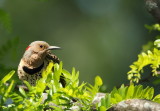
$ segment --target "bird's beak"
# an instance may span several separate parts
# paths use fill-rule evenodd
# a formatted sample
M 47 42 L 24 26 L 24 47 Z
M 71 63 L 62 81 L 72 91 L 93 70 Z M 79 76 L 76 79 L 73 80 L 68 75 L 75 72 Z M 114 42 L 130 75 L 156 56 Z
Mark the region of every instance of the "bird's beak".
M 48 50 L 50 50 L 61 49 L 60 47 L 56 46 L 49 46 Z

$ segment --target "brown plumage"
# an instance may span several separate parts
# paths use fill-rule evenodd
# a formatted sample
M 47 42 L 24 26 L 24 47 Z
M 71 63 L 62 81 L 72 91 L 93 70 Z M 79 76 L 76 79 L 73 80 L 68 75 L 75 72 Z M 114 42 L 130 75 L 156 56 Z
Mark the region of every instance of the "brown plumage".
M 25 52 L 21 60 L 20 61 L 18 68 L 18 73 L 19 79 L 23 81 L 24 80 L 28 81 L 31 85 L 35 86 L 36 84 L 36 80 L 40 79 L 43 76 L 41 75 L 43 70 L 46 69 L 46 68 L 50 61 L 53 61 L 55 63 L 59 63 L 59 60 L 57 56 L 53 55 L 50 51 L 50 50 L 59 49 L 60 47 L 55 46 L 51 46 L 47 43 L 43 41 L 34 41 L 27 47 Z M 65 85 L 63 75 L 61 77 L 60 83 L 61 82 L 63 86 Z

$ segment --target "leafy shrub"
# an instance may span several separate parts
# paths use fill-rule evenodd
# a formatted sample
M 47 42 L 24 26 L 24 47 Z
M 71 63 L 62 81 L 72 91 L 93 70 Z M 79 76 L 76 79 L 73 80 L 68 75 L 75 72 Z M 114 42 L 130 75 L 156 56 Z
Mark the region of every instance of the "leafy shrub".
M 159 51 L 160 43 L 160 39 L 157 39 L 154 43 L 154 47 L 151 48 L 151 50 L 147 50 L 146 52 L 142 52 L 142 53 L 138 55 L 138 60 L 132 63 L 134 64 L 130 65 L 131 70 L 128 73 L 128 81 L 129 79 L 131 83 L 134 82 L 138 83 L 141 78 L 141 73 L 145 72 L 143 70 L 145 66 L 150 66 L 152 70 L 152 75 L 154 76 L 158 76 L 158 70 L 160 63 L 160 49 Z M 156 24 L 151 26 L 147 25 L 146 24 L 146 29 L 147 27 L 150 31 L 155 30 L 160 31 L 160 25 L 158 24 Z M 147 45 L 152 46 L 151 44 L 151 42 Z M 159 36 L 156 37 L 159 38 Z
M 112 93 L 107 93 L 105 97 L 106 98 L 102 98 L 100 103 L 99 104 L 99 111 L 104 111 L 104 109 L 106 110 L 110 108 L 114 105 L 124 100 L 131 99 L 143 99 L 150 100 L 155 102 L 160 103 L 160 95 L 158 95 L 154 97 L 154 89 L 153 87 L 149 87 L 149 86 L 145 88 L 144 89 L 142 85 L 135 85 L 131 84 L 133 85 L 127 86 L 121 85 L 121 87 L 119 89 L 115 88 L 110 92 Z
M 62 68 L 62 61 L 59 65 L 52 62 L 51 62 L 47 68 L 43 73 L 42 75 L 43 77 L 39 80 L 37 82 L 36 86 L 32 86 L 26 81 L 24 82 L 26 86 L 27 86 L 29 91 L 27 93 L 23 88 L 19 87 L 19 92 L 17 92 L 13 90 L 14 86 L 14 81 L 13 79 L 9 86 L 4 85 L 8 79 L 9 80 L 14 73 L 14 71 L 12 71 L 6 76 L 2 79 L 1 84 L 1 91 L 0 95 L 2 96 L 1 101 L 2 110 L 3 109 L 16 111 L 18 110 L 29 111 L 33 110 L 36 111 L 40 111 L 45 109 L 64 110 L 68 110 L 75 105 L 84 106 L 79 109 L 86 110 L 90 110 L 92 106 L 92 102 L 94 98 L 94 97 L 98 91 L 100 86 L 102 85 L 102 81 L 100 77 L 98 75 L 95 79 L 95 84 L 93 87 L 92 85 L 87 83 L 82 82 L 84 83 L 79 84 L 79 72 L 76 72 L 75 68 L 72 69 L 72 73 L 70 73 L 66 70 Z M 62 84 L 58 81 L 60 80 L 60 76 L 63 72 L 66 82 L 66 86 L 62 88 Z M 13 102 L 12 103 L 7 105 L 6 102 L 7 98 L 11 98 Z M 47 97 L 48 98 L 44 100 L 44 93 Z M 54 71 L 53 73 L 52 69 L 54 65 Z

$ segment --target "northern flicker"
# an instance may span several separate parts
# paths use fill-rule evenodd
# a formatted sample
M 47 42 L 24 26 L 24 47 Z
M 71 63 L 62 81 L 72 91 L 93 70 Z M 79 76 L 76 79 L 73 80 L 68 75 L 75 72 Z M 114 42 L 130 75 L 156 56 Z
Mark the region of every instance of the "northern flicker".
M 60 47 L 54 46 L 50 46 L 47 42 L 41 41 L 34 41 L 27 47 L 25 52 L 21 60 L 20 61 L 18 68 L 18 73 L 19 79 L 23 81 L 24 80 L 28 81 L 32 86 L 35 86 L 36 84 L 36 80 L 40 79 L 42 76 L 42 71 L 46 68 L 50 61 L 53 61 L 55 63 L 59 63 L 59 61 L 58 57 L 52 54 L 50 50 L 59 49 L 60 49 Z M 63 76 L 61 76 L 61 80 L 60 81 L 64 87 L 65 84 Z

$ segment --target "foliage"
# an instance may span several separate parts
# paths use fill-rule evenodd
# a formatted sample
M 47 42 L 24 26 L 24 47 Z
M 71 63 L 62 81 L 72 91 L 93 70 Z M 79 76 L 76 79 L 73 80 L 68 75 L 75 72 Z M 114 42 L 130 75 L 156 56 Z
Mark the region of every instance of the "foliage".
M 149 50 L 153 50 L 154 46 L 154 45 L 153 41 L 149 41 L 148 43 L 142 46 L 142 52 L 147 52 Z
M 6 75 L 0 82 L 0 110 L 2 110 L 3 105 L 7 104 L 6 103 L 7 98 L 8 100 L 9 95 L 13 89 L 14 85 L 14 81 L 13 79 L 8 87 L 6 84 L 6 82 L 12 77 L 15 72 L 16 71 L 12 71 Z
M 154 30 L 160 31 L 160 25 L 159 24 L 155 24 L 153 25 L 149 26 L 151 25 L 145 25 L 145 26 L 150 32 Z
M 128 86 L 121 85 L 121 87 L 119 89 L 115 88 L 110 92 L 112 93 L 107 93 L 105 97 L 106 98 L 102 98 L 100 103 L 99 104 L 99 111 L 104 111 L 104 109 L 108 109 L 112 107 L 113 105 L 118 103 L 124 100 L 131 99 L 143 99 L 152 100 L 152 101 L 160 103 L 160 95 L 158 95 L 154 97 L 153 98 L 154 94 L 154 89 L 153 87 L 149 87 L 143 88 L 143 86 L 141 85 L 135 85 L 135 87 L 132 83 L 132 85 Z
M 11 78 L 11 77 L 14 73 L 14 71 L 11 72 L 1 80 L 1 90 L 0 95 L 2 96 L 0 105 L 1 105 L 3 110 L 11 110 L 15 111 L 19 110 L 28 111 L 34 110 L 35 111 L 40 111 L 44 109 L 48 109 L 63 110 L 68 110 L 76 104 L 78 104 L 84 107 L 81 107 L 82 110 L 89 110 L 92 106 L 92 101 L 95 95 L 98 91 L 100 86 L 102 85 L 102 81 L 100 77 L 98 75 L 95 79 L 95 85 L 93 86 L 87 83 L 82 82 L 84 83 L 79 84 L 79 72 L 76 72 L 75 68 L 73 68 L 72 73 L 70 73 L 66 70 L 62 68 L 62 61 L 59 65 L 57 64 L 53 64 L 53 62 L 51 62 L 45 71 L 44 71 L 42 75 L 43 77 L 39 80 L 37 82 L 36 86 L 32 86 L 26 81 L 24 82 L 26 86 L 27 86 L 29 90 L 28 92 L 24 90 L 24 89 L 20 87 L 18 92 L 12 91 L 14 87 L 14 81 L 11 82 L 9 86 L 4 85 L 4 83 Z M 64 76 L 66 81 L 66 86 L 62 87 L 61 83 L 59 82 L 62 72 Z M 6 105 L 6 102 L 7 98 L 12 98 L 13 103 Z M 47 98 L 46 100 L 42 100 L 44 99 L 44 94 L 48 97 Z M 54 68 L 54 73 L 52 70 L 53 66 Z M 47 93 L 43 93 L 44 92 L 45 92 Z
M 130 66 L 131 70 L 128 73 L 128 78 L 132 84 L 133 81 L 134 82 L 138 83 L 141 78 L 141 75 L 144 71 L 144 67 L 146 66 L 150 66 L 152 70 L 152 75 L 154 76 L 158 76 L 158 72 L 157 68 L 158 70 L 160 63 L 160 50 L 158 49 L 160 46 L 160 39 L 157 39 L 154 43 L 155 46 L 153 48 L 152 42 L 149 42 L 147 45 L 143 46 L 143 50 L 146 52 L 142 52 L 142 53 L 138 55 L 138 60 L 136 61 L 131 65 Z M 156 30 L 160 31 L 160 25 L 158 24 L 157 24 L 150 26 L 146 25 L 146 29 L 147 27 L 150 31 L 154 30 Z M 152 50 L 145 50 L 147 49 L 151 48 L 150 49 Z M 159 38 L 159 36 L 156 37 Z
M 84 83 L 79 84 L 79 72 L 76 71 L 74 67 L 72 70 L 72 73 L 70 73 L 66 70 L 62 68 L 63 65 L 61 61 L 59 65 L 52 62 L 48 65 L 48 66 L 46 70 L 44 70 L 42 75 L 43 77 L 39 80 L 37 82 L 36 86 L 31 86 L 27 81 L 23 81 L 27 87 L 29 91 L 25 91 L 23 88 L 19 87 L 19 93 L 14 90 L 15 85 L 15 81 L 13 79 L 9 85 L 6 85 L 6 82 L 12 77 L 15 72 L 16 71 L 12 71 L 3 78 L 0 82 L 0 110 L 23 111 L 28 111 L 33 110 L 37 111 L 48 110 L 53 110 L 53 109 L 57 111 L 68 110 L 75 106 L 79 106 L 79 109 L 83 111 L 90 111 L 92 107 L 92 102 L 94 98 L 100 87 L 103 83 L 100 77 L 98 75 L 95 79 L 95 85 L 93 86 L 87 83 L 82 82 Z M 145 99 L 160 103 L 160 94 L 154 97 L 154 89 L 153 87 L 149 87 L 143 88 L 143 86 L 141 85 L 135 85 L 131 84 L 130 86 L 127 86 L 121 85 L 120 89 L 114 88 L 110 93 L 106 93 L 106 94 L 105 98 L 102 98 L 100 103 L 98 103 L 96 108 L 100 111 L 104 111 L 110 108 L 121 101 L 129 99 Z M 64 76 L 66 81 L 66 86 L 62 88 L 62 84 L 59 82 L 62 72 Z M 9 98 L 12 102 L 8 103 Z M 54 73 L 52 70 L 54 66 Z
M 160 103 L 160 94 L 154 96 L 154 88 L 148 86 L 145 88 L 144 89 L 142 85 L 135 85 L 133 84 L 134 82 L 138 83 L 141 78 L 141 75 L 144 71 L 144 67 L 149 66 L 151 67 L 153 76 L 157 76 L 159 75 L 159 71 L 158 71 L 160 63 L 160 49 L 159 51 L 160 43 L 160 36 L 156 36 L 157 40 L 154 43 L 150 41 L 145 45 L 141 48 L 143 48 L 143 52 L 142 53 L 138 55 L 138 60 L 136 61 L 131 65 L 130 66 L 131 70 L 128 73 L 128 78 L 130 81 L 130 85 L 128 86 L 121 85 L 121 86 L 119 89 L 115 88 L 109 93 L 106 94 L 105 98 L 102 98 L 100 103 L 97 105 L 99 106 L 98 109 L 99 111 L 103 111 L 108 109 L 112 107 L 113 105 L 118 103 L 121 101 L 129 99 L 145 99 L 150 100 L 155 102 Z M 160 31 L 160 25 L 158 24 L 154 24 L 156 25 L 148 26 L 150 25 L 145 25 L 146 28 L 149 29 L 150 33 L 153 29 L 154 30 Z M 155 82 L 155 84 L 159 83 L 159 79 L 153 82 Z
M 157 75 L 157 68 L 159 68 L 160 60 L 160 50 L 159 50 L 156 48 L 154 48 L 153 51 L 148 50 L 148 52 L 146 53 L 142 52 L 142 53 L 138 55 L 138 60 L 136 61 L 131 65 L 130 66 L 131 69 L 128 73 L 128 79 L 132 82 L 136 82 L 138 83 L 141 78 L 141 73 L 142 73 L 145 66 L 150 65 L 150 66 L 152 69 L 153 76 Z

